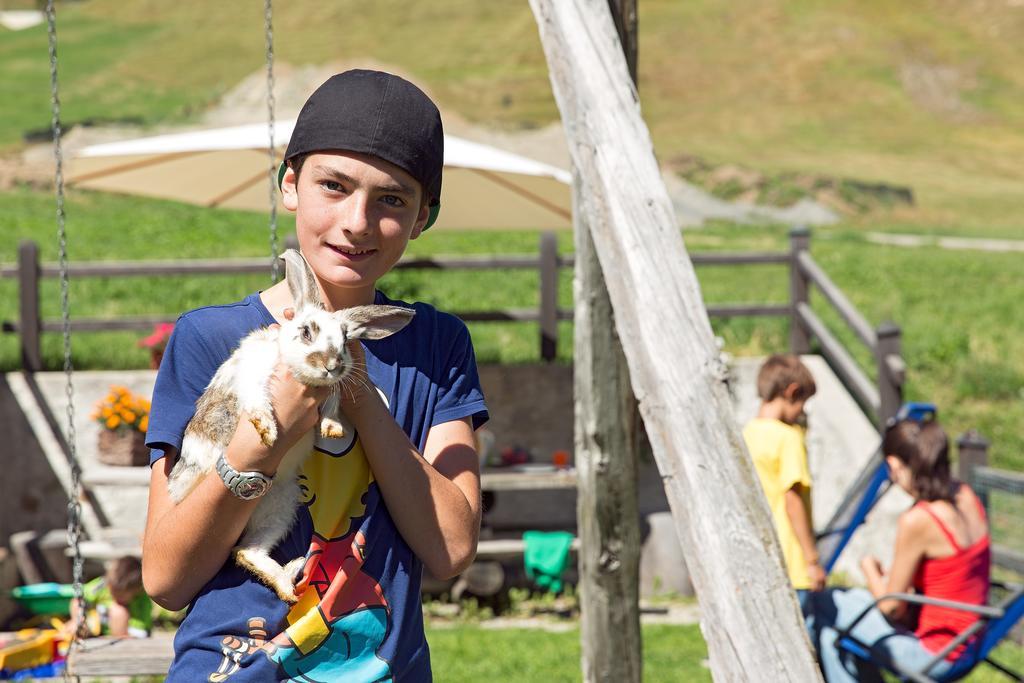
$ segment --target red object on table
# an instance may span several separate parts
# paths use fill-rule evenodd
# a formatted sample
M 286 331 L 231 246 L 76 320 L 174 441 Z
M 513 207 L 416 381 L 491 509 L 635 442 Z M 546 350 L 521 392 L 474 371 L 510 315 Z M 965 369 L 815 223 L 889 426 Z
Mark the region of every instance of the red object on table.
M 531 461 L 532 457 L 528 451 L 520 446 L 509 446 L 502 449 L 500 455 L 502 466 L 508 466 L 525 464 Z

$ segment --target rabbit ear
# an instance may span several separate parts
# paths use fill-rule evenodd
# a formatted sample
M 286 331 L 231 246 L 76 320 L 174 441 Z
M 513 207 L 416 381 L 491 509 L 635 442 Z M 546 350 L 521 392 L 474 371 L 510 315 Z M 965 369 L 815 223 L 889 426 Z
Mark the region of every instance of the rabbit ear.
M 340 313 L 345 323 L 346 336 L 350 339 L 364 339 L 371 340 L 385 338 L 403 329 L 412 319 L 415 314 L 413 310 L 396 306 L 376 305 L 367 305 L 344 309 Z
M 315 276 L 304 258 L 298 250 L 288 249 L 280 256 L 286 262 L 286 278 L 296 309 L 310 307 L 323 308 Z

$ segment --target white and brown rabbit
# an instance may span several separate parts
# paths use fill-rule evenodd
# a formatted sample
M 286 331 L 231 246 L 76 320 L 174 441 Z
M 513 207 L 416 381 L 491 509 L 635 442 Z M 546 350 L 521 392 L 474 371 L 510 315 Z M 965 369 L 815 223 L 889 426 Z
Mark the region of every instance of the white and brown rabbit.
M 333 390 L 321 408 L 320 434 L 335 439 L 344 435 L 339 413 L 341 385 L 352 369 L 352 358 L 345 345 L 349 339 L 382 339 L 404 328 L 415 314 L 412 310 L 394 306 L 368 305 L 328 312 L 323 308 L 314 276 L 299 251 L 289 249 L 283 254 L 288 285 L 295 303 L 295 316 L 276 328 L 259 328 L 243 338 L 234 353 L 220 366 L 196 405 L 196 412 L 186 428 L 180 454 L 169 477 L 168 491 L 175 504 L 185 498 L 207 473 L 215 472 L 218 458 L 224 453 L 243 415 L 247 416 L 265 444 L 272 446 L 277 438 L 277 424 L 272 410 L 269 382 L 280 359 L 298 381 L 311 386 L 333 386 Z M 236 562 L 253 573 L 287 602 L 295 602 L 294 584 L 306 558 L 298 557 L 281 567 L 269 554 L 292 527 L 300 497 L 298 470 L 311 451 L 315 437 L 312 431 L 289 450 L 280 463 L 271 487 L 260 500 L 232 554 Z

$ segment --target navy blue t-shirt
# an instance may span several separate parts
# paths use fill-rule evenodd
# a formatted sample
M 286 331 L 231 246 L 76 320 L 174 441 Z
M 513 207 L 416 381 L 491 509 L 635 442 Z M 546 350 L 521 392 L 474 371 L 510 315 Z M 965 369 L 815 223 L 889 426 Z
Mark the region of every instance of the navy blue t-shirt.
M 296 523 L 273 554 L 280 563 L 306 556 L 299 602 L 290 606 L 230 559 L 194 599 L 175 637 L 175 659 L 166 681 L 304 681 L 431 681 L 429 652 L 424 633 L 420 595 L 422 565 L 398 531 L 383 500 L 353 426 L 348 423 L 342 439 L 318 438 L 300 473 L 304 494 Z M 430 427 L 469 416 L 478 427 L 488 419 L 468 330 L 459 319 L 427 305 L 391 301 L 378 291 L 375 303 L 412 307 L 417 313 L 406 328 L 386 339 L 365 342 L 367 371 L 396 420 L 422 453 Z M 250 331 L 276 322 L 256 293 L 237 303 L 193 310 L 180 318 L 169 341 L 155 384 L 147 441 L 155 463 L 170 446 L 178 450 L 196 402 L 217 369 Z

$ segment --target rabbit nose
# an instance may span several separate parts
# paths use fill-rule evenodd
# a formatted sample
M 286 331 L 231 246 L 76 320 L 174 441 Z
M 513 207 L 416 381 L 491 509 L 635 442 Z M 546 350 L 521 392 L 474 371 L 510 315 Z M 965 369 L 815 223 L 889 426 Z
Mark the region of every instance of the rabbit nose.
M 329 374 L 333 376 L 340 375 L 344 369 L 343 359 L 337 358 L 331 358 L 326 361 L 326 368 Z

